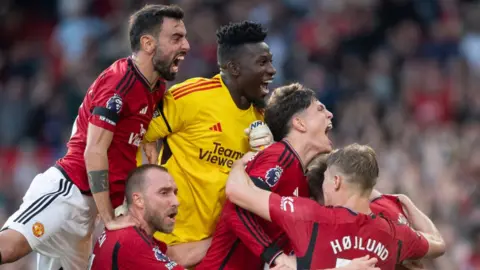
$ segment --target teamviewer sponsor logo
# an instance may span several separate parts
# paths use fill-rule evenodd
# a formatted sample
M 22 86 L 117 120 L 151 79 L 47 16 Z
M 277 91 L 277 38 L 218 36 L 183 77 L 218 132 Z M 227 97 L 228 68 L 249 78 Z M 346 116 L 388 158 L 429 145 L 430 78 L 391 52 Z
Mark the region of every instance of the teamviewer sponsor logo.
M 244 153 L 237 151 L 224 147 L 218 142 L 214 142 L 212 149 L 207 149 L 199 148 L 199 159 L 204 160 L 211 163 L 230 168 L 232 167 L 234 161 L 240 159 L 244 154 Z

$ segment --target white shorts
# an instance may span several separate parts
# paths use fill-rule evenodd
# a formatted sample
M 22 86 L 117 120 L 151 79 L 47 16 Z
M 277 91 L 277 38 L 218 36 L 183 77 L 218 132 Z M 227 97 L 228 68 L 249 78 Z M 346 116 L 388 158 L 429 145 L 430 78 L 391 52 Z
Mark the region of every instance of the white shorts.
M 95 203 L 92 197 L 83 195 L 77 187 L 55 167 L 51 167 L 45 172 L 36 176 L 33 180 L 23 199 L 21 206 L 7 221 L 2 229 L 12 229 L 21 233 L 27 240 L 32 249 L 38 253 L 37 269 L 57 270 L 61 267 L 66 270 L 86 269 L 88 265 L 88 258 L 92 250 L 92 237 L 97 211 Z

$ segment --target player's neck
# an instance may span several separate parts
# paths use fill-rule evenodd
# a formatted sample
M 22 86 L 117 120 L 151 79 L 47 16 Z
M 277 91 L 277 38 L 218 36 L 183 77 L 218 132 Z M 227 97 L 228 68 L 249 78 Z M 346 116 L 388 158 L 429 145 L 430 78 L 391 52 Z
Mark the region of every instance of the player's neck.
M 356 195 L 351 195 L 342 206 L 351 210 L 358 213 L 367 214 L 367 215 L 372 213 L 372 212 L 369 206 L 370 202 L 369 197 L 362 196 Z
M 228 90 L 233 101 L 237 107 L 238 108 L 242 110 L 246 110 L 250 108 L 251 104 L 246 98 L 242 97 L 241 92 L 236 83 L 226 74 L 222 72 L 221 73 L 222 81 Z
M 132 54 L 132 56 L 131 57 L 135 65 L 142 75 L 148 80 L 149 84 L 150 85 L 154 85 L 157 81 L 159 79 L 159 75 L 154 69 L 152 64 L 152 60 L 141 52 L 137 52 L 139 53 Z
M 294 136 L 286 136 L 285 140 L 293 149 L 297 154 L 299 159 L 300 159 L 303 169 L 306 170 L 306 166 L 318 155 L 318 152 L 303 140 L 302 139 L 294 138 Z
M 145 231 L 147 235 L 152 236 L 153 236 L 154 232 L 153 228 L 149 226 L 147 222 L 142 218 L 139 217 L 143 216 L 131 209 L 128 212 L 127 217 L 128 217 L 135 223 L 136 223 L 139 228 Z

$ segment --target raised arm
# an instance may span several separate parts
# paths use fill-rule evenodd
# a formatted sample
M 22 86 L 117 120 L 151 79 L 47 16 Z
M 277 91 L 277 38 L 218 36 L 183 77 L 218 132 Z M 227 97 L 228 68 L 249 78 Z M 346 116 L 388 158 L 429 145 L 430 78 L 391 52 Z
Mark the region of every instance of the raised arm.
M 444 254 L 446 249 L 445 242 L 443 238 L 433 222 L 421 210 L 417 208 L 414 204 L 407 196 L 403 195 L 399 195 L 398 197 L 403 205 L 406 212 L 413 228 L 423 235 L 428 242 L 429 247 L 427 252 L 425 256 L 427 258 L 435 258 L 440 256 Z
M 127 223 L 123 225 L 117 224 L 113 222 L 114 218 L 114 212 L 110 198 L 109 193 L 108 164 L 108 159 L 107 152 L 113 138 L 113 132 L 103 128 L 94 125 L 90 123 L 88 127 L 87 142 L 84 154 L 90 189 L 96 204 L 99 213 L 106 227 L 110 230 L 119 229 L 133 224 Z

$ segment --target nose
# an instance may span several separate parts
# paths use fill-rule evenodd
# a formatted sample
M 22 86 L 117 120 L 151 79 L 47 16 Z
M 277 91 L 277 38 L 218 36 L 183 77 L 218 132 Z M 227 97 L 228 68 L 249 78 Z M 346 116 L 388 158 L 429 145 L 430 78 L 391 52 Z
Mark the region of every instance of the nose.
M 171 205 L 177 207 L 179 206 L 179 201 L 177 195 L 174 194 L 171 199 Z
M 276 70 L 274 66 L 272 65 L 274 64 L 270 64 L 268 70 L 267 68 L 267 73 L 272 77 L 276 74 Z
M 183 43 L 182 46 L 182 50 L 185 50 L 183 51 L 188 52 L 190 50 L 190 46 L 189 41 L 185 38 Z
M 329 119 L 332 119 L 333 117 L 333 113 L 331 112 L 327 109 L 326 111 L 327 115 L 328 120 Z

